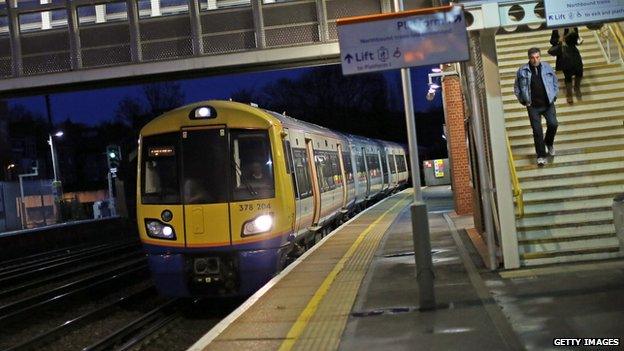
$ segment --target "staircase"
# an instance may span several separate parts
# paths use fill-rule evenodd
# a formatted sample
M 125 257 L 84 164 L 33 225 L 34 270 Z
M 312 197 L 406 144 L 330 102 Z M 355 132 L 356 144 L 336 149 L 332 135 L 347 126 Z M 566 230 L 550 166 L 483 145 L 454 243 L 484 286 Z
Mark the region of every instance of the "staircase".
M 520 183 L 524 196 L 525 212 L 523 217 L 516 219 L 516 224 L 521 265 L 525 266 L 618 257 L 623 254 L 615 231 L 611 206 L 613 197 L 624 191 L 624 65 L 608 63 L 593 32 L 580 27 L 580 34 L 584 41 L 579 47 L 584 63 L 584 78 L 582 84 L 583 101 L 568 105 L 565 98 L 565 90 L 562 72 L 558 72 L 560 89 L 556 104 L 559 126 L 555 142 L 556 156 L 543 168 L 537 168 L 531 130 L 526 109 L 517 102 L 513 92 L 513 86 L 516 70 L 527 61 L 527 49 L 534 46 L 541 49 L 542 59 L 555 67 L 555 58 L 547 54 L 551 30 L 497 35 L 496 41 L 504 109 L 505 122 Z

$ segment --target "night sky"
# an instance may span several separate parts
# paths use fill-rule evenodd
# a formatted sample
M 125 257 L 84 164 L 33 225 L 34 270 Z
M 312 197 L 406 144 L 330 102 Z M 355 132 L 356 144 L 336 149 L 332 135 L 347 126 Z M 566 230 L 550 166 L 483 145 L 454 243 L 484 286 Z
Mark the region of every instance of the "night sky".
M 86 90 L 54 94 L 50 95 L 53 120 L 55 124 L 68 119 L 72 121 L 93 125 L 106 121 L 112 121 L 115 116 L 114 112 L 120 100 L 126 96 L 141 98 L 142 94 L 141 85 L 132 85 L 128 86 Z M 244 89 L 259 89 L 266 84 L 281 78 L 295 79 L 315 67 L 293 69 L 235 74 L 183 80 L 176 81 L 181 85 L 185 98 L 185 104 L 212 99 L 229 99 L 232 93 Z M 412 80 L 414 100 L 414 107 L 416 112 L 426 112 L 441 109 L 442 105 L 440 94 L 436 94 L 436 98 L 430 102 L 424 98 L 428 89 L 427 82 L 427 75 L 431 70 L 431 66 L 412 69 Z M 19 104 L 24 105 L 27 109 L 46 117 L 45 102 L 43 95 L 8 99 L 10 107 Z M 395 99 L 402 99 L 400 87 L 400 76 L 398 70 L 384 72 L 385 77 L 391 87 L 395 87 L 394 95 Z M 402 100 L 397 100 L 398 106 L 403 106 Z

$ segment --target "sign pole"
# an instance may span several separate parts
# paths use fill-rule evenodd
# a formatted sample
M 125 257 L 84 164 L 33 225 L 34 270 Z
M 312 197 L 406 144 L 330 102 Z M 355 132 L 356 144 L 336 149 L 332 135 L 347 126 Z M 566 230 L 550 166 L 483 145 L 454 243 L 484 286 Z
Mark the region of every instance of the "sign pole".
M 414 201 L 411 207 L 412 231 L 416 265 L 416 274 L 418 287 L 419 309 L 423 310 L 435 309 L 435 297 L 433 285 L 434 274 L 432 264 L 429 226 L 428 221 L 427 207 L 422 198 L 417 140 L 415 120 L 413 104 L 410 73 L 408 68 L 401 68 L 401 75 L 408 140 L 410 157 L 410 165 L 412 177 L 412 182 L 414 190 Z M 403 0 L 394 0 L 394 7 L 396 12 L 404 11 Z

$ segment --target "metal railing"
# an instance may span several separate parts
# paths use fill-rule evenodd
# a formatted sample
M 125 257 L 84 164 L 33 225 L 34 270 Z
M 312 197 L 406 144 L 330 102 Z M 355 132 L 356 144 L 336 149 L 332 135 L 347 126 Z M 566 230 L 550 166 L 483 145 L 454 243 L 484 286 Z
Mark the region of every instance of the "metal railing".
M 624 35 L 620 23 L 607 23 L 601 28 L 596 33 L 598 40 L 609 63 L 619 62 L 624 65 Z
M 516 217 L 521 218 L 524 214 L 524 210 L 523 193 L 520 185 L 515 167 L 513 156 L 510 145 L 509 138 L 506 133 L 506 141 L 508 156 L 508 164 L 511 176 L 512 182 L 513 194 L 514 200 L 516 207 Z

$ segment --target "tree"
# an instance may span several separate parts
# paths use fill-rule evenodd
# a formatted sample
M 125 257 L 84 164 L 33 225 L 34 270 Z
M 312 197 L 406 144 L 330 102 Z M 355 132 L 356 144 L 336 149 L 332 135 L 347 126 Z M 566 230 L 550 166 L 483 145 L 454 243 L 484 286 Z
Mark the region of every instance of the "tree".
M 143 92 L 148 104 L 149 112 L 152 118 L 181 106 L 184 102 L 184 95 L 178 82 L 163 82 L 159 83 L 148 84 L 143 86 Z

